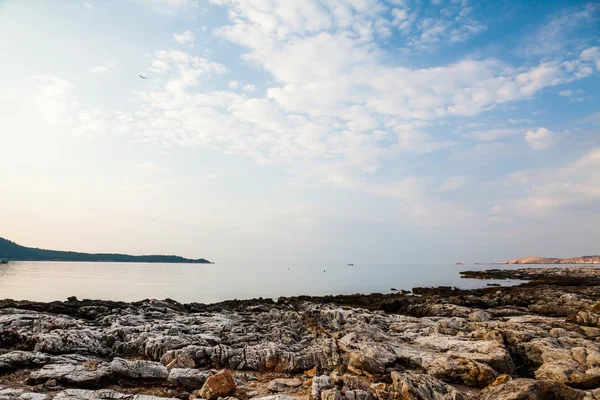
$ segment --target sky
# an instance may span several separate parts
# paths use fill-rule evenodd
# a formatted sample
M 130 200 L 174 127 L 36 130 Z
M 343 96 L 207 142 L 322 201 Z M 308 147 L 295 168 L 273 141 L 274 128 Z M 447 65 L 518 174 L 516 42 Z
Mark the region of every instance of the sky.
M 143 254 L 175 254 L 218 262 L 409 263 L 489 262 L 528 256 L 567 257 L 600 253 L 600 4 L 592 2 L 562 1 L 385 0 L 64 0 L 60 2 L 0 0 L 0 236 L 24 245 L 65 250 Z

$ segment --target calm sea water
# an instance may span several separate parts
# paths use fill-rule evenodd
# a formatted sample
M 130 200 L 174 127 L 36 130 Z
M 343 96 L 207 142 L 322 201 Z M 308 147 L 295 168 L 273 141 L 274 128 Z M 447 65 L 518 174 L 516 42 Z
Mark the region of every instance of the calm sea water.
M 517 268 L 523 266 L 493 265 L 370 265 L 294 264 L 169 264 L 111 263 L 32 262 L 12 262 L 0 266 L 0 298 L 41 301 L 64 300 L 71 295 L 79 298 L 135 301 L 150 298 L 162 299 L 169 298 L 182 302 L 194 302 L 211 303 L 230 299 L 275 298 L 282 296 L 308 295 L 388 293 L 393 288 L 409 290 L 418 286 L 455 286 L 461 288 L 484 287 L 487 283 L 518 284 L 518 281 L 492 281 L 461 279 L 458 271 L 497 268 Z

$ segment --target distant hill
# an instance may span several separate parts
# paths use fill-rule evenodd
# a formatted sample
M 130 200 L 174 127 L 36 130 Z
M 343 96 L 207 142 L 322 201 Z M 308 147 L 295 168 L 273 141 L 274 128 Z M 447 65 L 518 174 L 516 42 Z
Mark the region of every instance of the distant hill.
M 94 254 L 65 251 L 46 250 L 21 246 L 4 238 L 0 238 L 0 258 L 7 258 L 12 261 L 60 261 L 83 262 L 135 262 L 158 263 L 212 263 L 205 259 L 189 259 L 178 256 L 168 255 L 148 255 L 136 256 L 120 254 Z
M 562 258 L 531 257 L 521 258 L 504 262 L 498 263 L 499 264 L 600 264 L 600 255 L 593 255 L 591 256 L 585 256 L 570 258 L 560 259 Z

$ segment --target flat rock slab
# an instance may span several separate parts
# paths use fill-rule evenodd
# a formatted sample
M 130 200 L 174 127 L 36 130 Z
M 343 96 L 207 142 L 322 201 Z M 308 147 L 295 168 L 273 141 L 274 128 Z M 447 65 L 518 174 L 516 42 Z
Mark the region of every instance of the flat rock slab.
M 186 368 L 172 368 L 169 373 L 168 380 L 169 384 L 176 386 L 180 385 L 184 387 L 193 391 L 194 390 L 201 388 L 208 378 L 215 374 L 210 371 L 201 371 L 196 369 Z
M 279 378 L 280 379 L 275 379 L 269 382 L 268 387 L 269 390 L 275 392 L 282 392 L 301 386 L 303 382 L 296 378 L 291 379 Z
M 161 363 L 141 360 L 130 361 L 120 358 L 115 358 L 111 363 L 111 370 L 114 375 L 134 379 L 161 380 L 165 380 L 168 378 L 169 372 L 165 366 Z
M 112 376 L 111 369 L 108 365 L 95 365 L 91 366 L 87 365 L 49 364 L 38 370 L 32 372 L 27 380 L 27 384 L 34 385 L 45 382 L 52 379 L 61 384 L 78 387 L 88 388 L 99 387 L 109 382 Z
M 252 398 L 249 400 L 292 400 L 294 399 L 290 396 L 286 395 L 271 395 L 273 396 L 257 397 Z
M 47 394 L 27 392 L 21 389 L 4 389 L 0 391 L 0 400 L 47 400 L 49 396 L 45 395 Z

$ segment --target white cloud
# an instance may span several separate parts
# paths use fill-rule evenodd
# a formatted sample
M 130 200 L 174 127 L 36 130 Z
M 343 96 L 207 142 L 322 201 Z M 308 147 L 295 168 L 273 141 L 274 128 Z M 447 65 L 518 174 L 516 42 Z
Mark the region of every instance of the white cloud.
M 521 124 L 525 123 L 529 124 L 535 122 L 531 119 L 527 118 L 517 119 L 509 118 L 507 121 L 508 123 L 513 124 Z
M 187 11 L 199 8 L 199 4 L 197 0 L 137 0 L 141 1 L 151 8 L 154 12 L 165 15 L 170 16 L 174 16 L 185 11 Z
M 559 137 L 558 133 L 549 130 L 543 127 L 541 127 L 536 130 L 530 130 L 526 132 L 525 137 L 526 141 L 532 149 L 537 150 L 545 150 L 555 145 L 558 141 Z
M 572 42 L 571 32 L 579 27 L 583 24 L 592 23 L 596 9 L 592 2 L 584 6 L 578 6 L 565 9 L 554 15 L 534 34 L 530 38 L 526 39 L 525 44 L 519 51 L 522 54 L 528 56 L 535 56 L 546 55 L 560 52 L 569 46 Z
M 439 189 L 443 192 L 448 192 L 455 191 L 466 186 L 469 182 L 471 178 L 467 176 L 454 176 L 446 179 Z
M 557 210 L 577 207 L 581 209 L 593 209 L 598 213 L 598 204 L 600 204 L 600 148 L 595 148 L 576 160 L 564 166 L 555 166 L 539 170 L 530 170 L 520 171 L 510 174 L 504 183 L 512 197 L 508 202 L 506 211 L 524 217 L 545 217 L 551 215 L 556 216 Z
M 576 90 L 563 90 L 559 92 L 559 95 L 564 97 L 568 97 L 573 96 L 578 94 L 582 94 L 584 92 L 580 89 Z
M 90 67 L 90 72 L 94 74 L 106 74 L 110 72 L 119 65 L 118 64 L 115 60 L 111 60 L 106 63 L 106 64 L 95 66 L 91 68 Z
M 187 30 L 180 34 L 174 34 L 174 39 L 177 43 L 182 44 L 193 43 L 195 39 L 195 36 L 193 32 L 189 30 Z
M 600 112 L 593 114 L 586 117 L 581 121 L 585 122 L 600 122 Z
M 597 70 L 600 70 L 600 47 L 591 47 L 581 52 L 580 56 L 581 60 L 591 62 L 595 64 Z
M 479 141 L 494 141 L 514 136 L 523 134 L 524 130 L 516 128 L 498 128 L 487 130 L 475 131 L 468 133 L 465 136 L 474 138 Z M 515 121 L 510 123 L 519 123 Z
M 49 122 L 55 124 L 62 123 L 71 124 L 72 120 L 69 116 L 79 105 L 74 94 L 75 86 L 70 82 L 61 78 L 53 76 L 36 76 L 33 78 L 40 82 L 37 93 L 35 97 L 35 104 L 37 108 L 45 117 Z
M 502 205 L 498 204 L 497 204 L 491 208 L 489 212 L 490 215 L 498 215 L 503 213 L 504 209 Z
M 88 1 L 82 0 L 82 4 L 85 10 L 89 12 L 90 12 L 94 11 L 95 7 L 90 3 Z
M 169 70 L 170 66 L 168 62 L 164 60 L 153 60 L 152 63 L 151 68 L 150 66 L 149 70 L 160 74 L 164 74 L 165 73 Z
M 455 23 L 445 21 L 454 18 L 466 23 L 472 12 L 462 6 L 436 18 L 423 18 L 413 9 L 396 10 L 394 21 L 374 23 L 385 14 L 376 0 L 333 3 L 308 0 L 294 4 L 284 1 L 261 3 L 233 0 L 222 2 L 229 7 L 230 25 L 216 29 L 215 34 L 244 47 L 243 61 L 261 69 L 267 75 L 265 95 L 255 97 L 237 91 L 254 92 L 255 86 L 231 80 L 221 88 L 207 91 L 201 83 L 205 75 L 226 73 L 225 66 L 183 51 L 169 50 L 157 52 L 149 70 L 163 76 L 135 94 L 138 110 L 131 114 L 111 115 L 104 113 L 79 115 L 80 132 L 92 134 L 102 127 L 107 131 L 165 145 L 206 148 L 228 154 L 241 154 L 263 164 L 279 163 L 296 179 L 339 188 L 401 199 L 417 215 L 424 215 L 432 208 L 453 208 L 428 198 L 426 192 L 438 192 L 437 181 L 404 172 L 383 182 L 373 179 L 374 174 L 391 160 L 400 162 L 413 156 L 449 149 L 458 145 L 452 134 L 439 130 L 440 124 L 456 116 L 477 116 L 501 104 L 531 99 L 544 89 L 585 77 L 589 68 L 595 68 L 595 51 L 581 53 L 568 60 L 547 58 L 537 64 L 514 66 L 496 59 L 467 57 L 452 63 L 428 67 L 413 67 L 396 60 L 374 39 L 386 29 L 399 29 L 404 22 L 411 21 L 402 33 L 414 46 L 463 40 Z M 535 130 L 502 128 L 468 133 L 464 136 L 483 142 L 492 142 L 522 134 L 531 148 L 541 151 L 554 145 L 559 135 L 544 128 Z M 470 152 L 482 158 L 506 149 L 505 143 L 479 143 Z M 466 176 L 455 176 L 447 179 L 438 189 L 447 192 L 465 187 L 470 182 Z M 531 123 L 526 119 L 508 119 L 509 124 Z

